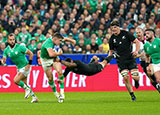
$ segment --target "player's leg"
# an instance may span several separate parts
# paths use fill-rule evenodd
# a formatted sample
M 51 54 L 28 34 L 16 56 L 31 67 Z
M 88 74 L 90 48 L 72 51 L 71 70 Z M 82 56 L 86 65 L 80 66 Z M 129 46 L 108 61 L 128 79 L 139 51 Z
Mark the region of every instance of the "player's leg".
M 113 52 L 112 55 L 109 56 L 104 58 L 104 59 L 100 64 L 104 67 L 114 58 L 118 59 L 119 57 L 119 55 L 115 52 Z
M 51 88 L 54 93 L 54 94 L 58 99 L 59 95 L 57 91 L 55 83 L 53 79 L 53 75 L 51 67 L 43 67 L 46 75 L 48 79 L 48 82 Z
M 53 63 L 53 60 L 52 59 L 48 60 L 50 59 L 46 60 L 41 58 L 42 66 L 45 73 L 48 79 L 48 84 L 49 84 L 51 88 L 54 93 L 54 94 L 58 99 L 59 95 L 57 91 L 55 83 L 53 79 L 52 68 L 51 67 Z
M 139 88 L 139 80 L 140 76 L 139 78 L 139 73 L 136 60 L 134 59 L 132 60 L 131 60 L 127 63 L 128 67 L 129 71 L 130 70 L 132 78 L 134 79 L 135 83 L 135 87 L 138 88 Z
M 32 90 L 27 84 L 27 77 L 26 77 L 23 79 L 22 80 L 25 84 L 30 90 L 30 94 L 32 98 L 31 104 L 32 103 L 34 103 L 39 101 L 39 100 Z M 28 89 L 28 91 L 29 91 L 29 90 Z M 27 94 L 27 91 L 26 92 Z
M 160 63 L 158 64 L 153 64 L 153 66 L 154 74 L 158 83 L 156 86 L 159 90 L 160 86 Z
M 146 74 L 149 79 L 150 79 L 151 83 L 158 91 L 160 94 L 160 88 L 157 88 L 157 84 L 158 84 L 155 77 L 153 70 L 153 68 L 152 64 L 146 65 L 145 61 L 142 63 L 141 61 L 141 65 L 143 69 L 143 70 Z
M 14 79 L 14 83 L 21 87 L 25 90 L 25 97 L 23 98 L 27 99 L 30 95 L 31 91 L 30 88 L 27 87 L 26 83 L 23 82 L 23 80 L 25 77 L 23 73 L 19 72 L 18 73 L 15 77 Z
M 103 68 L 114 58 L 116 58 L 113 54 L 112 55 L 105 58 L 104 59 L 100 64 L 104 67 Z
M 89 63 L 98 62 L 99 58 L 97 56 L 93 56 L 90 61 Z
M 64 99 L 65 98 L 64 91 L 64 76 L 62 72 L 62 67 L 61 63 L 57 62 L 55 62 L 54 61 L 53 66 L 57 72 L 59 77 L 59 80 L 62 81 L 58 83 L 60 83 L 60 98 Z
M 136 101 L 136 98 L 133 91 L 132 85 L 131 85 L 129 76 L 128 71 L 127 69 L 123 70 L 122 69 L 121 74 L 122 75 L 124 82 L 125 80 L 125 85 L 131 97 L 132 101 Z
M 18 72 L 16 76 L 13 78 L 15 79 L 13 79 L 15 84 L 26 90 L 27 88 L 27 87 L 23 81 L 21 81 L 25 76 L 20 72 Z
M 27 78 L 30 73 L 31 70 L 31 67 L 29 68 L 29 70 L 25 70 L 25 67 L 19 70 L 23 74 L 24 77 L 22 77 L 21 81 L 23 81 L 25 85 L 27 86 L 27 89 L 25 90 L 25 98 L 28 98 L 27 95 L 29 93 L 29 95 L 31 95 L 32 99 L 31 103 L 38 102 L 40 100 L 38 99 L 30 87 L 27 85 Z M 30 92 L 30 93 L 29 92 Z
M 131 71 L 131 75 L 135 82 L 135 87 L 138 88 L 139 88 L 139 80 L 140 76 L 139 78 L 139 73 L 138 69 L 132 69 Z

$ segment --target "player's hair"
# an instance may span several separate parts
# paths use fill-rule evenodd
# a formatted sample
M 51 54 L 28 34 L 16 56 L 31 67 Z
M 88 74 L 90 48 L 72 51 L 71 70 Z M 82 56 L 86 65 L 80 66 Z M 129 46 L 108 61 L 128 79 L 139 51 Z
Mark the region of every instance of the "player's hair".
M 53 34 L 53 37 L 55 37 L 59 39 L 63 39 L 65 37 L 61 36 L 63 35 L 57 32 Z
M 11 33 L 7 36 L 9 37 L 14 36 L 15 38 L 15 34 L 13 33 Z
M 65 61 L 70 62 L 71 62 L 72 59 L 69 57 L 65 59 Z
M 120 28 L 120 22 L 117 20 L 113 20 L 110 25 L 111 26 L 119 26 Z
M 134 30 L 138 30 L 138 29 L 142 31 L 143 33 L 143 29 L 140 27 L 138 27 Z
M 155 32 L 154 29 L 149 28 L 145 30 L 145 32 L 148 31 L 152 31 L 154 34 L 155 36 Z

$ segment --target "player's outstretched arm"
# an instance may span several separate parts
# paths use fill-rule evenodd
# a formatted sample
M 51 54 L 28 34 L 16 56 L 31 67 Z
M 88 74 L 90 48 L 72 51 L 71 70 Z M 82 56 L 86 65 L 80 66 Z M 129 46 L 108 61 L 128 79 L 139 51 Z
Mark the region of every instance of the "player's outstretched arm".
M 63 41 L 68 41 L 72 43 L 74 46 L 76 43 L 77 42 L 73 39 L 66 37 L 64 37 Z
M 69 67 L 77 67 L 77 64 L 75 63 L 68 62 L 63 60 L 59 61 L 66 66 Z
M 57 58 L 53 61 L 60 62 L 67 67 L 70 67 L 68 68 L 73 67 L 77 67 L 77 64 L 73 62 L 70 62 L 62 60 L 58 58 Z

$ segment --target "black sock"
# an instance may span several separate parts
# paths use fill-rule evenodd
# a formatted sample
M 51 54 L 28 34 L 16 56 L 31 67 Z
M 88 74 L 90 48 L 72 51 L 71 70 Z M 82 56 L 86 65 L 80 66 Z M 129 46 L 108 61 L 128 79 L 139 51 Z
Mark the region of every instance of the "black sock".
M 105 61 L 106 59 L 108 63 L 115 57 L 112 55 L 105 58 Z
M 151 84 L 157 89 L 156 85 L 159 84 L 155 81 Z
M 156 79 L 154 75 L 154 74 L 151 76 L 150 76 L 153 81 L 156 81 Z
M 130 92 L 131 97 L 132 96 L 136 96 L 134 94 L 134 92 Z
M 95 59 L 92 58 L 89 63 L 91 63 L 95 62 Z

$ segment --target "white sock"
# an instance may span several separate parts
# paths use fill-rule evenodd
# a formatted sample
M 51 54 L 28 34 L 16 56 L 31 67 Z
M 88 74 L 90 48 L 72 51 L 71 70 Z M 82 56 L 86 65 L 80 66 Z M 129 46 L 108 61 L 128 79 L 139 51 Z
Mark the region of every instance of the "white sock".
M 64 89 L 60 89 L 60 94 L 64 94 Z

